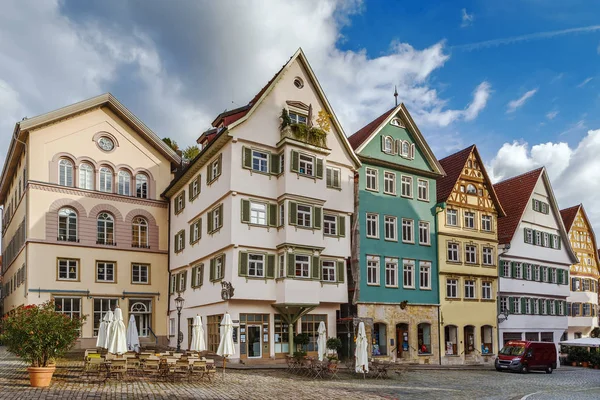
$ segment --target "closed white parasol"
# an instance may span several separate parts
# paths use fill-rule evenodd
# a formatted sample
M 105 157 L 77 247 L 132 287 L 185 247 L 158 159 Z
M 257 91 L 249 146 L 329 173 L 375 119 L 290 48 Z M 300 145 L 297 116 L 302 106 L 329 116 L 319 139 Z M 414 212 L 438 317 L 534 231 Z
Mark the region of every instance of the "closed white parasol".
M 193 321 L 192 334 L 192 338 L 190 348 L 191 351 L 195 351 L 199 352 L 206 351 L 205 337 L 204 332 L 202 321 L 200 316 L 195 316 Z
M 221 337 L 219 346 L 217 350 L 217 355 L 224 357 L 223 362 L 223 372 L 225 372 L 226 361 L 227 357 L 235 354 L 235 351 L 233 337 L 233 324 L 230 315 L 226 313 L 221 323 Z
M 127 347 L 129 351 L 133 351 L 138 352 L 140 351 L 140 347 L 139 336 L 134 315 L 131 315 L 129 321 L 127 329 Z
M 108 344 L 107 348 L 109 353 L 116 354 L 123 354 L 127 352 L 127 336 L 125 324 L 124 324 L 122 315 L 122 311 L 118 306 L 114 311 L 114 317 L 113 321 L 110 325 L 108 336 Z
M 364 322 L 360 322 L 358 328 L 358 332 L 356 340 L 356 344 L 355 353 L 356 362 L 355 371 L 358 373 L 368 373 L 368 343 L 366 334 L 365 329 Z
M 323 361 L 327 353 L 327 340 L 325 322 L 321 321 L 318 328 L 318 336 L 317 343 L 318 357 L 319 361 Z
M 96 347 L 102 348 L 106 348 L 107 337 L 108 331 L 108 327 L 112 319 L 112 311 L 109 311 L 104 314 L 103 320 L 100 323 L 98 333 Z

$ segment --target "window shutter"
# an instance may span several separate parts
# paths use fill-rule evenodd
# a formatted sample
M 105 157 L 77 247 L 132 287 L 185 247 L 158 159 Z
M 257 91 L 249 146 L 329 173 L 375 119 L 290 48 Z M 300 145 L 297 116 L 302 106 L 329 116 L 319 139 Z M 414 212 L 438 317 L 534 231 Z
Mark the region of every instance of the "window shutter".
M 215 280 L 215 260 L 214 258 L 210 260 L 210 271 L 209 276 L 210 274 L 210 280 L 213 281 Z
M 183 287 L 181 291 L 185 291 L 185 290 L 187 286 L 187 273 L 188 271 L 187 270 L 183 272 Z
M 333 173 L 333 187 L 339 189 L 341 189 L 341 170 L 334 170 Z
M 279 171 L 280 167 L 279 154 L 270 154 L 270 173 L 274 175 L 277 175 L 281 172 Z
M 243 161 L 242 165 L 244 169 L 252 169 L 252 151 L 251 149 L 247 147 L 243 147 L 243 153 L 242 155 Z
M 409 157 L 412 159 L 414 159 L 415 155 L 415 144 L 413 144 L 415 143 L 411 144 L 410 149 L 410 153 Z
M 318 179 L 322 179 L 323 177 L 323 173 L 324 163 L 322 158 L 317 158 L 316 161 L 316 176 Z
M 190 244 L 192 244 L 193 236 L 193 231 L 195 224 L 195 222 L 191 224 L 189 228 L 190 232 L 189 233 L 189 238 Z
M 569 272 L 568 270 L 564 270 L 563 277 L 563 282 L 564 284 L 568 284 L 569 280 Z
M 571 278 L 571 291 L 576 291 L 576 280 L 575 278 Z
M 337 269 L 336 274 L 337 278 L 337 282 L 342 283 L 344 282 L 345 268 L 345 262 L 343 261 L 337 261 Z
M 273 227 L 277 226 L 277 204 L 268 204 L 268 224 Z
M 381 138 L 381 151 L 383 152 L 385 148 L 385 136 L 382 135 L 380 138 Z
M 558 234 L 557 236 L 558 236 L 557 242 L 558 246 L 557 249 L 559 249 L 560 251 L 561 247 L 561 238 Z
M 182 206 L 180 211 L 184 209 L 185 207 L 185 201 L 186 203 L 185 196 L 185 191 L 186 190 L 182 191 L 181 196 L 182 202 Z
M 504 277 L 504 262 L 502 262 L 499 269 L 499 275 L 500 277 Z
M 223 205 L 224 204 L 220 204 L 218 207 L 220 217 L 219 220 L 219 226 L 215 228 L 217 228 L 217 229 L 222 227 L 224 222 Z
M 182 230 L 180 233 L 182 238 L 181 242 L 182 244 L 181 249 L 179 250 L 183 250 L 185 247 L 185 230 Z
M 275 270 L 276 256 L 272 254 L 268 254 L 266 258 L 267 265 L 266 268 L 266 278 L 275 278 Z
M 321 222 L 322 216 L 322 208 L 320 207 L 313 207 L 313 227 L 316 229 L 321 229 L 322 221 Z
M 293 150 L 291 152 L 291 171 L 294 172 L 299 172 L 299 154 L 297 151 Z
M 191 282 L 191 287 L 193 288 L 197 286 L 196 277 L 196 271 L 198 267 L 193 267 L 191 271 L 192 271 Z
M 311 266 L 311 270 L 312 274 L 311 275 L 312 279 L 319 280 L 320 280 L 321 276 L 321 271 L 320 258 L 317 256 L 313 256 L 312 259 Z
M 527 243 L 528 243 L 527 235 L 528 231 L 528 228 L 524 228 L 524 242 Z
M 333 171 L 331 168 L 327 168 L 326 171 L 326 186 L 329 187 L 333 187 Z
M 250 202 L 249 200 L 241 199 L 241 222 L 244 223 L 249 223 L 250 221 Z
M 221 175 L 222 171 L 222 154 L 223 153 L 219 154 L 217 161 L 218 168 L 217 169 L 217 177 L 216 175 L 215 179 L 219 177 Z
M 189 200 L 191 203 L 192 199 L 193 192 L 192 188 L 193 182 L 188 185 L 188 194 Z
M 198 238 L 199 240 L 202 236 L 202 218 L 199 218 L 197 222 L 198 228 Z
M 221 268 L 221 273 L 218 279 L 223 279 L 224 277 L 225 270 L 226 266 L 226 254 L 223 254 L 220 256 L 222 265 Z
M 520 312 L 521 314 L 525 314 L 526 308 L 526 303 L 527 299 L 523 297 L 520 300 L 521 304 L 521 308 Z
M 293 202 L 289 202 L 289 216 L 290 214 L 289 223 L 291 225 L 297 225 L 297 203 Z
M 342 215 L 338 216 L 338 236 L 343 237 L 345 237 L 345 223 L 346 219 L 345 215 Z
M 515 310 L 514 309 L 514 304 L 513 297 L 508 297 L 509 305 L 509 312 L 512 314 L 514 314 Z
M 562 269 L 557 269 L 557 283 L 562 284 L 563 280 L 563 276 L 564 272 Z
M 511 277 L 515 278 L 516 276 L 516 264 L 515 262 L 511 262 Z
M 248 274 L 248 253 L 244 252 L 239 252 L 239 268 L 238 272 L 239 276 L 247 276 Z
M 395 142 L 395 153 L 399 155 L 403 154 L 402 153 L 402 140 L 398 139 L 396 139 Z
M 563 311 L 561 315 L 566 316 L 567 314 L 566 315 L 567 309 L 567 303 L 566 301 L 562 301 L 563 307 Z M 595 311 L 594 309 L 593 311 Z
M 295 275 L 295 255 L 290 253 L 288 253 L 287 260 L 288 260 L 287 277 L 294 277 Z
M 204 269 L 204 263 L 202 263 L 197 267 L 200 271 L 199 276 L 199 280 L 197 283 L 198 286 L 202 286 L 203 285 Z

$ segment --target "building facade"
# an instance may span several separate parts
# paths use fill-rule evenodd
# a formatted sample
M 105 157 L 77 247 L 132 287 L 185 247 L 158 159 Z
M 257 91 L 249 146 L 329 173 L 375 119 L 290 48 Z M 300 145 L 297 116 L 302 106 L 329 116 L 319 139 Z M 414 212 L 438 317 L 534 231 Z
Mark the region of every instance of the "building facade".
M 509 340 L 518 340 L 545 341 L 558 343 L 568 327 L 567 300 L 570 294 L 569 287 L 569 270 L 571 265 L 579 262 L 571 247 L 545 168 L 541 168 L 497 183 L 494 187 L 507 216 L 499 220 L 498 238 L 499 242 L 499 287 L 498 291 L 499 311 L 499 344 L 502 345 Z
M 346 262 L 350 256 L 350 223 L 353 210 L 353 175 L 360 164 L 354 154 L 302 51 L 298 51 L 248 105 L 219 115 L 213 123 L 213 128 L 200 136 L 201 152 L 173 182 L 165 194 L 171 201 L 171 230 L 170 285 L 171 295 L 170 320 L 171 346 L 175 347 L 178 319 L 173 298 L 179 294 L 186 300 L 181 315 L 182 348 L 188 348 L 191 338 L 191 318 L 201 315 L 207 334 L 208 351 L 216 351 L 219 343 L 219 325 L 224 314 L 228 312 L 234 321 L 235 360 L 246 362 L 283 357 L 296 351 L 293 339 L 298 332 L 308 334 L 310 342 L 303 349 L 315 355 L 318 324 L 322 321 L 326 323 L 328 337 L 336 337 L 336 313 L 342 303 L 347 303 Z
M 588 337 L 591 331 L 598 326 L 598 284 L 600 276 L 598 258 L 598 252 L 595 235 L 593 229 L 582 204 L 562 210 L 561 215 L 570 240 L 571 246 L 576 254 L 579 262 L 570 266 L 570 295 L 567 300 L 568 326 L 568 331 L 564 338 L 564 340 Z
M 504 212 L 500 204 L 476 147 L 473 145 L 439 161 L 447 175 L 438 181 L 437 192 L 438 211 L 437 216 L 438 236 L 440 315 L 439 330 L 442 337 L 440 348 L 442 364 L 485 363 L 493 363 L 494 357 L 498 350 L 497 337 L 497 309 L 496 302 L 498 271 L 497 266 L 497 238 L 498 218 L 504 216 Z
M 0 202 L 4 207 L 2 241 L 3 249 L 4 311 L 9 312 L 19 305 L 38 304 L 53 298 L 57 310 L 71 317 L 87 316 L 77 345 L 81 347 L 94 347 L 100 321 L 106 311 L 120 304 L 125 319 L 135 316 L 142 344 L 166 344 L 166 319 L 168 299 L 165 283 L 168 279 L 168 203 L 159 196 L 172 179 L 171 168 L 180 163 L 180 158 L 109 93 L 64 108 L 17 123 L 4 166 L 0 184 Z
M 439 302 L 436 221 L 435 217 L 436 181 L 444 172 L 404 105 L 399 104 L 348 138 L 362 164 L 358 180 L 358 200 L 356 207 L 357 228 L 353 233 L 353 247 L 360 251 L 352 267 L 356 279 L 352 287 L 357 318 L 366 320 L 372 355 L 391 358 L 403 362 L 439 363 L 438 308 Z

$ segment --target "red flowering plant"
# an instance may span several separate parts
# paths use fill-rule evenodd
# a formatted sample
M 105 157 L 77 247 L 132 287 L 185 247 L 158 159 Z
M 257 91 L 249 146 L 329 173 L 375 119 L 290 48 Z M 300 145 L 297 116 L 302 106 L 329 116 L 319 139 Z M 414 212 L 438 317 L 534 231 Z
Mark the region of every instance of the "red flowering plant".
M 8 351 L 18 356 L 27 362 L 33 367 L 47 367 L 50 362 L 72 348 L 79 335 L 85 316 L 78 318 L 74 318 L 56 311 L 54 301 L 49 301 L 39 305 L 20 306 L 12 313 L 4 317 L 2 321 L 2 333 L 0 339 L 6 346 Z

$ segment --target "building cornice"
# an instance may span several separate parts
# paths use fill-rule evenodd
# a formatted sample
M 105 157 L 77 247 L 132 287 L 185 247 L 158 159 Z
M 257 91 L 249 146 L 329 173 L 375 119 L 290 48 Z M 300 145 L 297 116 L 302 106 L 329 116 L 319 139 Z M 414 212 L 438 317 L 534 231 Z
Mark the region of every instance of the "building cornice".
M 438 179 L 444 176 L 444 175 L 436 172 L 423 170 L 386 161 L 371 157 L 368 157 L 363 155 L 359 155 L 359 160 L 364 164 L 368 164 L 380 167 L 387 168 L 397 171 L 405 172 L 420 176 L 428 177 L 434 179 Z

